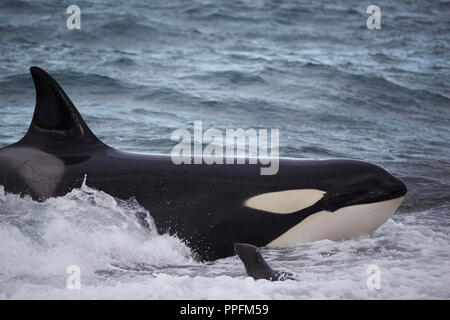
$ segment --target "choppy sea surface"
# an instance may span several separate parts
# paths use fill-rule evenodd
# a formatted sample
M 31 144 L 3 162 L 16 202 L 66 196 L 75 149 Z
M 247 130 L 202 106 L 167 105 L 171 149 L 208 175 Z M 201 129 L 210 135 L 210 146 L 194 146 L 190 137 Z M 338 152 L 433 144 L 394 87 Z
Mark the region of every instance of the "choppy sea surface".
M 28 68 L 34 64 L 46 69 L 60 82 L 92 130 L 108 145 L 125 151 L 151 153 L 169 153 L 175 143 L 170 140 L 170 134 L 177 128 L 191 128 L 194 120 L 202 120 L 204 128 L 278 128 L 280 132 L 280 153 L 284 156 L 313 159 L 348 158 L 368 161 L 384 167 L 407 184 L 409 191 L 399 211 L 371 236 L 345 241 L 321 241 L 290 248 L 263 250 L 272 267 L 294 273 L 299 281 L 270 282 L 248 278 L 238 258 L 232 257 L 206 264 L 195 261 L 190 250 L 176 237 L 158 234 L 152 225 L 151 214 L 133 200 L 123 201 L 85 185 L 65 196 L 40 202 L 6 193 L 0 185 L 0 298 L 112 299 L 450 299 L 450 90 L 450 1 L 378 1 L 381 11 L 381 30 L 367 30 L 367 5 L 357 1 L 208 1 L 204 0 L 146 1 L 76 1 L 81 9 L 81 30 L 68 30 L 66 8 L 73 2 L 7 0 L 0 3 L 0 147 L 16 142 L 26 133 L 33 113 L 35 94 Z M 81 290 L 66 290 L 67 268 L 71 264 L 81 268 Z M 381 270 L 380 290 L 368 289 L 366 269 L 373 263 Z M 151 228 L 144 228 L 136 219 L 137 212 L 146 215 Z

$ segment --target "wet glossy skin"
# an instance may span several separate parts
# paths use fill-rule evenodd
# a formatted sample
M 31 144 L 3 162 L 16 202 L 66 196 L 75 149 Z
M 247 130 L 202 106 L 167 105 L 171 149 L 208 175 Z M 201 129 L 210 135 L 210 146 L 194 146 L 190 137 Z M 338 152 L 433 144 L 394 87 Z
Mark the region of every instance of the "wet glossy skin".
M 406 192 L 405 185 L 380 167 L 360 161 L 344 160 L 309 161 L 290 159 L 280 159 L 278 174 L 271 176 L 261 176 L 259 165 L 174 165 L 169 156 L 155 155 L 141 155 L 119 152 L 105 145 L 91 132 L 69 99 L 53 79 L 41 69 L 35 68 L 32 72 L 37 91 L 36 110 L 27 135 L 19 142 L 0 150 L 0 182 L 7 192 L 30 195 L 37 200 L 63 195 L 80 185 L 87 174 L 87 185 L 122 199 L 134 198 L 150 212 L 160 233 L 176 234 L 193 248 L 200 259 L 213 260 L 234 254 L 233 244 L 237 242 L 251 243 L 256 246 L 264 246 L 312 214 L 322 210 L 334 211 L 345 206 L 382 201 L 402 197 Z M 259 194 L 294 189 L 316 189 L 326 191 L 325 196 L 312 206 L 291 214 L 279 215 L 249 208 L 243 205 L 246 199 Z

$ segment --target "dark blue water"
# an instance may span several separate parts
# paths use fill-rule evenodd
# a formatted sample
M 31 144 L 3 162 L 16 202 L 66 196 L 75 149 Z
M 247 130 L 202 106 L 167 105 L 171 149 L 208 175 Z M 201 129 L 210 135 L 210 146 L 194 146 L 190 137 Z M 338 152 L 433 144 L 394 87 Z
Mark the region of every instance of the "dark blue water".
M 298 273 L 305 279 L 302 283 L 262 284 L 245 279 L 242 267 L 233 257 L 205 267 L 192 261 L 188 249 L 175 238 L 146 233 L 123 216 L 137 208 L 87 188 L 74 191 L 74 195 L 37 204 L 30 200 L 0 193 L 0 298 L 43 297 L 73 298 L 73 291 L 65 289 L 65 267 L 70 264 L 81 264 L 87 282 L 77 297 L 86 298 L 237 298 L 449 298 L 450 230 L 450 1 L 415 1 L 377 2 L 381 9 L 381 30 L 368 30 L 366 24 L 368 4 L 355 1 L 324 1 L 320 3 L 297 1 L 122 1 L 86 1 L 68 2 L 11 0 L 0 2 L 0 147 L 13 143 L 24 135 L 31 120 L 34 104 L 34 88 L 28 70 L 33 64 L 46 69 L 61 83 L 93 131 L 107 144 L 122 150 L 151 153 L 169 153 L 175 143 L 170 141 L 170 134 L 177 128 L 191 128 L 194 120 L 203 120 L 203 128 L 276 128 L 280 130 L 280 151 L 283 156 L 318 159 L 345 158 L 365 160 L 382 166 L 407 183 L 409 191 L 399 211 L 369 239 L 301 245 L 290 251 L 266 250 L 272 263 Z M 369 291 L 365 285 L 365 267 L 372 262 L 380 265 L 384 279 L 381 290 Z M 66 9 L 71 3 L 81 7 L 81 30 L 68 30 Z M 162 268 L 155 278 L 151 267 L 139 273 L 129 266 L 143 264 Z M 94 212 L 97 220 L 82 224 L 88 212 Z M 168 268 L 176 263 L 193 265 L 185 268 Z M 68 229 L 75 230 L 64 237 L 60 234 Z M 91 242 L 99 243 L 92 253 Z M 92 242 L 77 241 L 82 236 Z

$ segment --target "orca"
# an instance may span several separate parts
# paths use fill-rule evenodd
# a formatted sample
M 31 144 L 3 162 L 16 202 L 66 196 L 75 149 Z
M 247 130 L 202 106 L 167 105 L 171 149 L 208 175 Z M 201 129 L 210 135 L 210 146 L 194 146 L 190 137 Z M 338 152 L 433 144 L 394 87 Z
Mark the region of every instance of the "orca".
M 287 272 L 277 271 L 273 270 L 267 263 L 263 257 L 261 253 L 260 249 L 250 244 L 244 243 L 236 243 L 234 246 L 236 253 L 243 263 L 247 274 L 255 280 L 264 279 L 270 281 L 296 280 L 291 273 Z
M 0 149 L 0 183 L 6 192 L 29 196 L 35 200 L 42 201 L 48 198 L 61 196 L 82 185 L 85 178 L 88 186 L 105 192 L 119 199 L 134 198 L 150 212 L 159 233 L 167 233 L 178 236 L 190 246 L 199 260 L 208 261 L 234 255 L 234 243 L 247 243 L 260 247 L 294 246 L 299 243 L 324 239 L 342 240 L 369 234 L 385 222 L 400 205 L 407 190 L 405 184 L 380 167 L 363 161 L 341 159 L 333 160 L 305 160 L 282 158 L 279 162 L 279 172 L 275 175 L 261 175 L 256 165 L 186 164 L 174 165 L 169 155 L 146 155 L 121 152 L 105 144 L 94 135 L 62 88 L 48 73 L 37 67 L 32 67 L 30 71 L 36 88 L 36 102 L 34 114 L 26 135 L 18 142 Z

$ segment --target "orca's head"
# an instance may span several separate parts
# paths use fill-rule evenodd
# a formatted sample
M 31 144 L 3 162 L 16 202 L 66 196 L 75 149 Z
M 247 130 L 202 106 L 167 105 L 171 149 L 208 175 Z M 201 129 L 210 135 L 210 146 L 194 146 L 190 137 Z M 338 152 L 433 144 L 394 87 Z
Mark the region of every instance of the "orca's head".
M 261 212 L 273 214 L 280 217 L 279 221 L 284 221 L 283 233 L 266 245 L 271 246 L 288 246 L 303 242 L 315 241 L 323 239 L 336 240 L 348 239 L 371 233 L 388 220 L 400 205 L 407 190 L 405 184 L 380 167 L 372 164 L 360 161 L 346 160 L 300 161 L 280 162 L 280 175 L 279 184 L 271 192 L 259 193 L 245 200 L 244 205 L 249 208 Z
M 381 202 L 401 198 L 406 194 L 407 188 L 405 184 L 385 170 L 378 166 L 366 162 L 347 160 L 338 160 L 330 163 L 330 168 L 326 171 L 329 171 L 327 180 L 326 192 L 317 204 L 322 206 L 326 210 L 333 212 L 343 207 Z
M 249 198 L 244 202 L 245 206 L 262 211 L 280 214 L 289 214 L 302 211 L 313 212 L 324 210 L 332 212 L 344 207 L 385 201 L 404 197 L 407 191 L 405 184 L 385 170 L 378 166 L 366 162 L 350 160 L 338 160 L 306 161 L 298 160 L 296 161 L 288 161 L 280 166 L 280 171 L 285 171 L 274 191 L 265 193 L 261 193 Z

